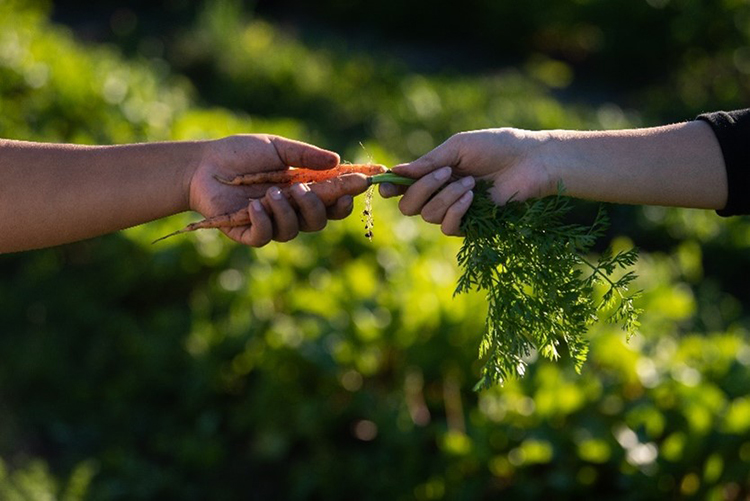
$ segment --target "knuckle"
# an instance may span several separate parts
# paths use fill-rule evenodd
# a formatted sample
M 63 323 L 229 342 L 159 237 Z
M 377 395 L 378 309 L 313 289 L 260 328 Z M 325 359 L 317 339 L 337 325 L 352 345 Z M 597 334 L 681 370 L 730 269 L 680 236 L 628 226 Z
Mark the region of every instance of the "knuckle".
M 469 137 L 469 133 L 467 132 L 459 132 L 450 137 L 448 141 L 450 143 L 453 145 L 459 145 L 466 142 L 467 138 Z

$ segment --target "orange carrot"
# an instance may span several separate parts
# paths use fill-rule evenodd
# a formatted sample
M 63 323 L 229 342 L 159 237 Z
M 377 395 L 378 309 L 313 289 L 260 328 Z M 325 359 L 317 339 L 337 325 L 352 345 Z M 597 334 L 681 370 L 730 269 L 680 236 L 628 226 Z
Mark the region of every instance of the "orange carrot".
M 352 173 L 360 173 L 370 176 L 386 172 L 387 170 L 384 166 L 376 164 L 349 164 L 340 166 L 326 170 L 317 170 L 301 168 L 292 168 L 285 170 L 238 175 L 231 179 L 226 179 L 216 176 L 217 180 L 225 184 L 232 185 L 271 184 L 281 185 L 297 183 L 309 183 L 318 182 L 329 179 Z
M 360 173 L 351 173 L 313 183 L 309 185 L 310 191 L 316 194 L 326 207 L 333 206 L 340 197 L 347 195 L 355 196 L 366 191 L 371 182 L 370 177 Z M 233 227 L 250 225 L 251 221 L 248 206 L 237 211 L 208 218 L 188 225 L 182 229 L 155 240 L 154 243 L 176 235 L 201 229 Z M 291 193 L 291 187 L 284 187 L 280 190 L 287 198 L 293 208 L 297 209 L 297 204 Z M 266 211 L 271 212 L 270 202 L 266 197 L 260 199 Z

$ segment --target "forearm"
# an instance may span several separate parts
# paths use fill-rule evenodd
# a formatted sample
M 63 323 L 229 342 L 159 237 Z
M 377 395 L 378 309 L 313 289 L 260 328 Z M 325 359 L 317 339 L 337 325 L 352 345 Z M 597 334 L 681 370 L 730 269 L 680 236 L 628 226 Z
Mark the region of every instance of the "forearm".
M 201 156 L 202 143 L 183 142 L 140 144 L 116 146 L 83 146 L 5 141 L 0 141 L 0 252 L 11 252 L 61 244 L 108 233 L 183 211 L 188 209 L 188 187 L 191 171 Z
M 705 122 L 695 121 L 660 127 L 628 130 L 591 132 L 579 131 L 550 131 L 542 149 L 543 161 L 550 175 L 551 190 L 558 181 L 562 181 L 568 194 L 577 198 L 618 203 L 658 205 L 712 209 L 723 209 L 727 200 L 727 178 L 721 149 L 711 128 Z

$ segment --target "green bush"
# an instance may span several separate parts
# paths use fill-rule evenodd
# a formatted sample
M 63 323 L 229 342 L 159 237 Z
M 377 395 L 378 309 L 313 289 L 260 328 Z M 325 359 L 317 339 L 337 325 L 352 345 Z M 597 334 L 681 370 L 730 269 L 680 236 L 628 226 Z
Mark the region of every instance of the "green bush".
M 581 376 L 574 374 L 572 361 L 534 363 L 525 378 L 482 393 L 471 392 L 479 370 L 476 356 L 485 302 L 474 294 L 453 298 L 458 243 L 419 221 L 400 217 L 392 201 L 375 200 L 375 239 L 369 243 L 357 214 L 318 233 L 256 251 L 238 246 L 212 231 L 201 232 L 153 246 L 148 242 L 187 221 L 188 214 L 73 245 L 0 257 L 0 458 L 0 493 L 4 499 L 490 499 L 581 498 L 604 499 L 740 499 L 748 495 L 750 450 L 750 349 L 740 270 L 747 267 L 748 226 L 741 219 L 726 222 L 707 212 L 613 208 L 614 224 L 645 249 L 638 268 L 645 312 L 640 333 L 627 344 L 621 331 L 604 327 L 592 331 L 590 358 Z M 533 127 L 589 127 L 641 123 L 638 117 L 607 107 L 561 105 L 550 93 L 550 69 L 479 78 L 413 74 L 385 59 L 314 50 L 260 19 L 237 24 L 241 42 L 232 50 L 216 30 L 183 44 L 213 66 L 209 72 L 235 83 L 217 91 L 230 107 L 235 99 L 257 104 L 256 114 L 203 107 L 190 83 L 159 64 L 125 59 L 113 49 L 81 45 L 67 30 L 50 23 L 44 11 L 6 0 L 0 2 L 0 137 L 97 143 L 213 137 L 239 132 L 273 132 L 337 147 L 351 160 L 364 155 L 388 163 L 411 158 L 457 130 L 505 124 Z M 257 48 L 273 41 L 275 58 Z

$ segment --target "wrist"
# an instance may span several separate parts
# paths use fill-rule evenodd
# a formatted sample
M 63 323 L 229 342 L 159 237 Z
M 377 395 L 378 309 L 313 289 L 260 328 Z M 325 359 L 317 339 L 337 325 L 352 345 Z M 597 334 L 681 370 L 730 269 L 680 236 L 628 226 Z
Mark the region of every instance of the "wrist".
M 558 195 L 560 183 L 567 190 L 569 176 L 567 170 L 571 162 L 565 157 L 569 154 L 565 147 L 562 131 L 548 130 L 531 132 L 532 137 L 536 141 L 535 152 L 541 174 L 538 183 L 538 188 L 540 197 Z
M 185 162 L 180 185 L 183 211 L 191 210 L 196 211 L 197 198 L 195 194 L 197 173 L 206 162 L 210 155 L 210 151 L 217 140 L 202 140 L 182 143 L 188 150 L 187 161 Z
M 547 195 L 557 195 L 561 186 L 565 195 L 578 198 L 590 199 L 605 195 L 600 193 L 603 183 L 607 190 L 616 184 L 612 178 L 613 185 L 607 184 L 606 173 L 599 168 L 607 157 L 606 150 L 602 153 L 595 139 L 603 133 L 599 132 L 587 132 L 568 130 L 550 130 L 543 132 L 544 138 L 542 145 L 541 162 L 548 174 L 548 181 L 545 187 Z

